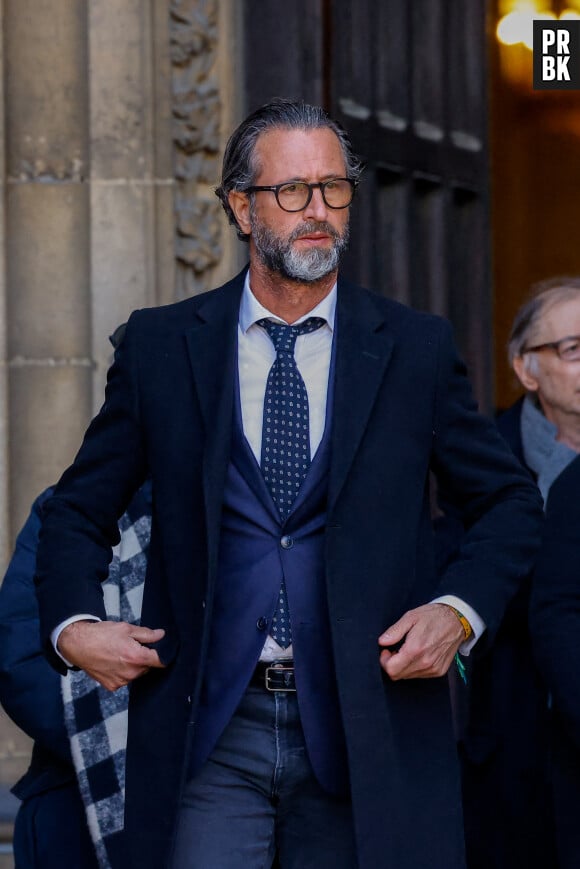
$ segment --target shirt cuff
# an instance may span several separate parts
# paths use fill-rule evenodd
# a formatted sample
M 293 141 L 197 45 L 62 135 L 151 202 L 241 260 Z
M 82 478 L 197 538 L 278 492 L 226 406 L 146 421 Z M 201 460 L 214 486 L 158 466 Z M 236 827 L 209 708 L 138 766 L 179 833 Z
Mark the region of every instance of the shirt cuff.
M 460 611 L 470 623 L 473 632 L 471 636 L 459 646 L 459 651 L 463 656 L 468 656 L 473 647 L 486 629 L 486 624 L 474 609 L 468 604 L 460 598 L 453 595 L 443 595 L 433 600 L 432 603 L 439 603 L 446 604 Z
M 79 614 L 71 617 L 61 623 L 51 632 L 50 639 L 56 653 L 70 670 L 74 665 L 65 658 L 60 652 L 57 645 L 61 633 L 67 626 L 78 621 L 88 621 L 99 622 L 101 619 L 91 614 Z

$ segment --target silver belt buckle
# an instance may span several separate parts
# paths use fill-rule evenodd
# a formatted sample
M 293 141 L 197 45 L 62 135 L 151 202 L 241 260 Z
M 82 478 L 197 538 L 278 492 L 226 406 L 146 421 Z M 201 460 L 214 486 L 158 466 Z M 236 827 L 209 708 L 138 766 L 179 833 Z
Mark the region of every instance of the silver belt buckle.
M 296 688 L 278 687 L 273 687 L 269 684 L 270 674 L 270 670 L 278 673 L 283 672 L 294 673 L 294 667 L 288 666 L 279 665 L 265 668 L 265 684 L 266 690 L 274 693 L 277 692 L 289 692 L 296 693 Z

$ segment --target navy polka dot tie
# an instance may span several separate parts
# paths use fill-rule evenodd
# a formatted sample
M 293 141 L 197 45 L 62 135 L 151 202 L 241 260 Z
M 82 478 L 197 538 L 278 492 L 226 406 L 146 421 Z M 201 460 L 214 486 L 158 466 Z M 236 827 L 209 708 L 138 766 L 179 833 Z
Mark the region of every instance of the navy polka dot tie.
M 283 522 L 289 514 L 293 503 L 306 476 L 311 462 L 310 449 L 309 416 L 308 396 L 305 384 L 296 364 L 294 350 L 297 336 L 317 331 L 327 321 L 317 317 L 311 317 L 301 323 L 291 326 L 264 319 L 257 321 L 267 332 L 274 345 L 277 355 L 268 375 L 264 401 L 261 459 L 262 472 Z M 292 642 L 288 603 L 284 579 L 281 584 L 277 608 L 273 618 L 271 636 L 283 648 L 287 648 Z

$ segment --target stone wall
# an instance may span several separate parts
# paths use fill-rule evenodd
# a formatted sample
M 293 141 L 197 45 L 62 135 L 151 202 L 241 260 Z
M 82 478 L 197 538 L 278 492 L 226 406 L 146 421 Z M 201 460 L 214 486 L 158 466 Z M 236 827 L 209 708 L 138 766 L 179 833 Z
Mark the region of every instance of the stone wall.
M 106 338 L 135 308 L 173 301 L 212 287 L 233 273 L 243 256 L 213 194 L 224 137 L 238 119 L 238 7 L 235 0 L 29 0 L 0 0 L 0 47 L 5 75 L 0 82 L 0 122 L 3 132 L 0 156 L 0 413 L 0 567 L 4 566 L 35 495 L 56 479 L 75 454 L 89 419 L 100 405 L 111 349 Z M 3 716 L 0 722 L 0 785 L 11 784 L 27 765 L 29 742 Z

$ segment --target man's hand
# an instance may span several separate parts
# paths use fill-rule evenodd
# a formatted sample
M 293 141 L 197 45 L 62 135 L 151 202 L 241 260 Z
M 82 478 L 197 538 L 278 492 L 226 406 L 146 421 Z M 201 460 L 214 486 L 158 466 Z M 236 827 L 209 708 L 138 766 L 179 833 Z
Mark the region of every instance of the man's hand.
M 384 648 L 380 655 L 380 662 L 383 669 L 392 680 L 419 678 L 430 678 L 443 676 L 448 670 L 459 647 L 465 639 L 465 633 L 461 623 L 450 607 L 439 603 L 427 604 L 407 612 L 379 637 L 379 645 L 383 647 L 401 646 L 395 651 Z
M 83 670 L 109 691 L 114 691 L 146 673 L 152 668 L 162 668 L 157 652 L 141 644 L 158 642 L 164 635 L 164 630 L 140 627 L 123 622 L 100 621 L 102 622 L 78 621 L 67 626 L 61 633 L 58 639 L 58 650 L 67 661 Z

